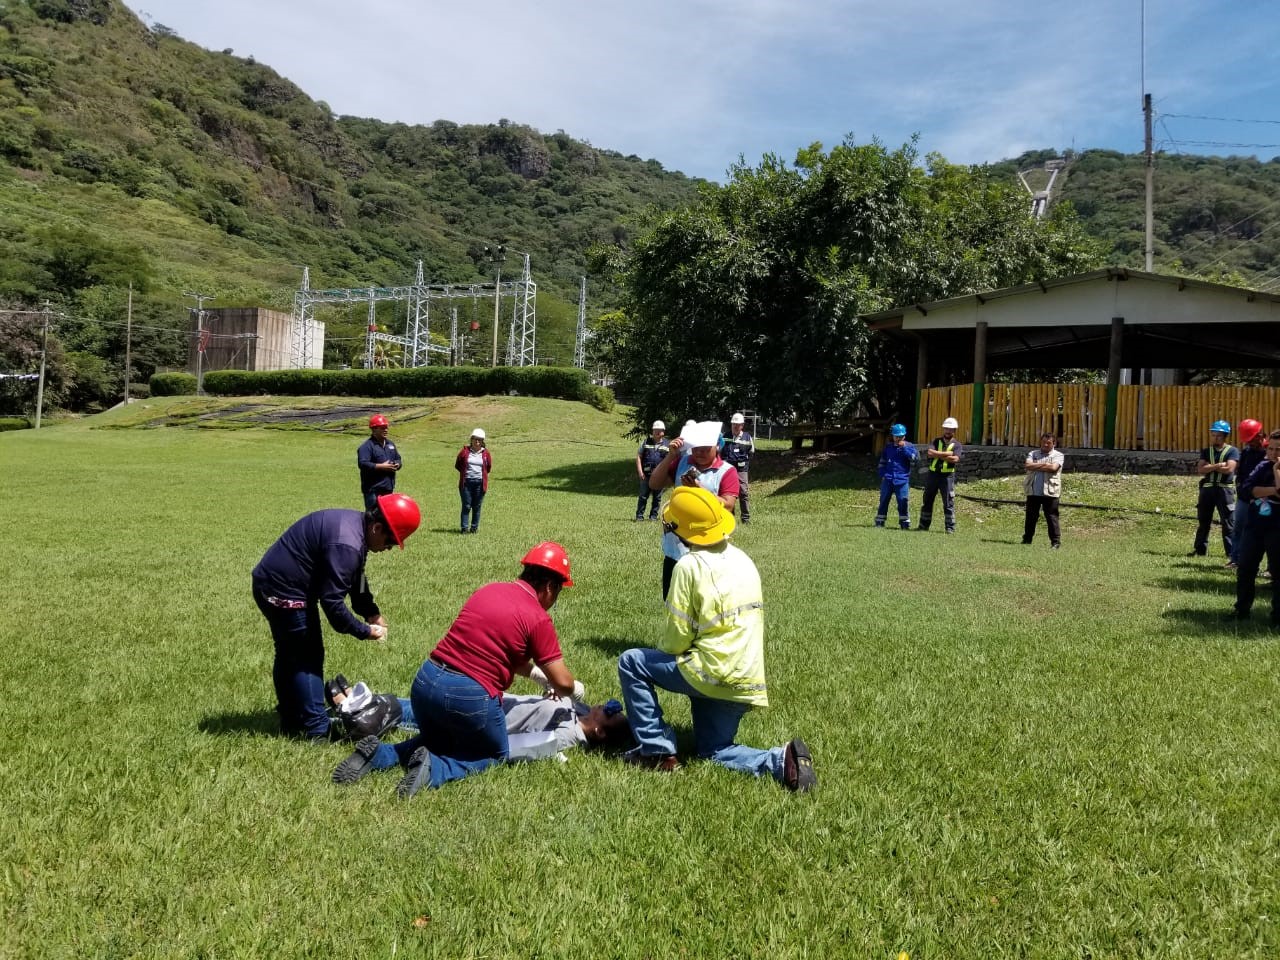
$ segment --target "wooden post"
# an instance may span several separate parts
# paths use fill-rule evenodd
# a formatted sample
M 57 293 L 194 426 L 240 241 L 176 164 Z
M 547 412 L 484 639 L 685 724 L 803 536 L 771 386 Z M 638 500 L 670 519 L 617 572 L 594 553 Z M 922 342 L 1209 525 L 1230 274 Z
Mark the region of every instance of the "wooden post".
M 1117 412 L 1123 348 L 1124 317 L 1112 317 L 1111 328 L 1109 361 L 1107 381 L 1106 408 L 1104 426 L 1104 448 L 1115 450 Z
M 987 333 L 988 323 L 984 321 L 976 321 L 975 336 L 973 382 L 973 393 L 971 409 L 971 429 L 969 437 L 971 443 L 984 443 L 983 424 L 986 405 L 985 390 L 987 375 Z
M 924 393 L 928 385 L 928 343 L 921 335 L 918 340 L 916 383 L 915 421 L 913 425 L 916 439 L 923 440 L 924 434 L 924 427 L 922 423 Z

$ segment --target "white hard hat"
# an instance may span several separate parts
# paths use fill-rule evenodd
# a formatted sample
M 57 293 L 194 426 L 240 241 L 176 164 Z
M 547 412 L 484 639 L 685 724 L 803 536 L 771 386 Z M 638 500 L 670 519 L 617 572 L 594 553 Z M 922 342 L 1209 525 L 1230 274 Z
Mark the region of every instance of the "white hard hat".
M 484 440 L 486 437 L 485 431 L 481 428 L 477 428 L 472 431 L 471 436 L 472 438 L 476 438 Z
M 665 423 L 661 420 L 655 420 L 652 425 L 651 429 L 656 430 L 661 429 L 665 431 Z
M 745 422 L 744 417 L 742 413 L 738 412 L 733 414 L 731 418 L 731 424 L 742 424 Z
M 959 425 L 957 420 L 953 417 L 949 417 L 944 419 L 941 425 L 944 429 L 950 428 L 951 429 L 958 429 Z

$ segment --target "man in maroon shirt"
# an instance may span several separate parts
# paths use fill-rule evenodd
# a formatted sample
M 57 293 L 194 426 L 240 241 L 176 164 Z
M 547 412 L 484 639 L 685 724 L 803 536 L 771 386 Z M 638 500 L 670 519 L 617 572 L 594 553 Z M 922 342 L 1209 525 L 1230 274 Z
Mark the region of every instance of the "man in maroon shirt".
M 569 561 L 561 544 L 546 541 L 531 549 L 522 560 L 523 569 L 517 581 L 490 583 L 473 593 L 415 678 L 409 697 L 422 732 L 396 745 L 382 744 L 377 737 L 365 737 L 333 773 L 334 783 L 352 783 L 373 771 L 400 765 L 407 770 L 396 791 L 403 798 L 485 770 L 508 757 L 507 727 L 500 699 L 517 674 L 527 676 L 535 664 L 542 670 L 556 695 L 571 696 L 575 680 L 565 663 L 556 632 L 547 611 L 554 605 L 563 587 L 572 585 Z

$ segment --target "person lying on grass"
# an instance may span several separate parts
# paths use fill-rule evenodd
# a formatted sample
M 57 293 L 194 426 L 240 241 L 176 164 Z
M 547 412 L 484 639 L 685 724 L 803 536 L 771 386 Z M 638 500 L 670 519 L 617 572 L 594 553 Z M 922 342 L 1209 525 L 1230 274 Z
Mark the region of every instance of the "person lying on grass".
M 577 747 L 626 747 L 633 743 L 629 724 L 620 702 L 612 699 L 600 705 L 589 705 L 577 699 L 561 698 L 548 693 L 539 695 L 504 695 L 501 704 L 507 727 L 509 746 L 508 761 L 523 761 L 547 758 Z M 326 684 L 326 693 L 339 720 L 352 736 L 377 738 L 397 727 L 418 733 L 418 725 L 410 699 L 371 693 L 365 683 L 350 684 L 340 675 Z M 339 773 L 364 764 L 344 761 L 334 773 L 335 783 L 354 782 Z
M 665 773 L 679 769 L 674 732 L 664 720 L 656 692 L 659 688 L 689 697 L 697 755 L 736 771 L 773 778 L 792 791 L 810 791 L 817 783 L 809 750 L 801 738 L 768 750 L 738 745 L 735 740 L 741 719 L 754 707 L 768 707 L 765 676 L 763 603 L 759 573 L 748 555 L 727 542 L 735 527 L 733 516 L 716 495 L 700 487 L 676 487 L 662 515 L 665 527 L 688 548 L 674 568 L 668 597 L 666 625 L 659 649 L 631 649 L 619 656 L 618 672 L 627 712 L 638 746 L 623 756 L 626 762 Z

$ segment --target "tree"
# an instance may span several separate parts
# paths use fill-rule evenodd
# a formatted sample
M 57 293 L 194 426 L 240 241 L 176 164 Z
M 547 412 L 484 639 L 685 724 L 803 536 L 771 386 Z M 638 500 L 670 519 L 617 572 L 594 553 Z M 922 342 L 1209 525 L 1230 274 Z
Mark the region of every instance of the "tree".
M 816 144 L 799 153 L 793 166 L 767 155 L 757 168 L 736 164 L 725 187 L 704 185 L 696 201 L 670 212 L 649 214 L 629 249 L 597 247 L 592 266 L 611 275 L 624 290 L 622 316 L 601 332 L 601 352 L 624 394 L 637 400 L 639 424 L 658 416 L 675 421 L 749 406 L 764 414 L 825 421 L 863 409 L 884 415 L 901 406 L 906 359 L 900 347 L 875 336 L 860 317 L 892 305 L 929 300 L 1079 272 L 1099 263 L 1100 253 L 1082 234 L 1069 207 L 1060 206 L 1045 221 L 1030 217 L 1024 195 L 977 169 L 953 165 L 932 154 L 921 167 L 913 142 L 891 152 L 876 142 L 860 146 L 847 142 L 828 152 Z

